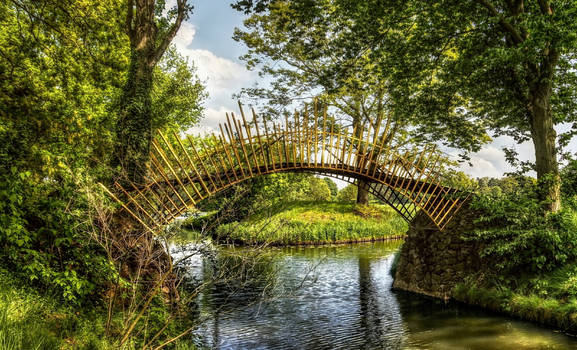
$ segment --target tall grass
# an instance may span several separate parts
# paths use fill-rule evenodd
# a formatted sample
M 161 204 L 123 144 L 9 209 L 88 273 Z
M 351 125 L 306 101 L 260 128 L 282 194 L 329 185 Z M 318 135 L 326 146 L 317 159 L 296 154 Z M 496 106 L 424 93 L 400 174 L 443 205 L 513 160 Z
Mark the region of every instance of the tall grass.
M 384 239 L 404 235 L 408 228 L 406 223 L 392 208 L 382 205 L 359 206 L 353 203 L 333 202 L 292 202 L 262 211 L 241 222 L 235 222 L 219 226 L 215 231 L 215 236 L 219 241 L 236 242 L 247 244 L 308 244 L 350 242 Z
M 12 283 L 6 272 L 0 271 L 0 284 L 2 287 L 0 290 L 0 349 L 4 350 L 39 349 L 56 349 L 60 347 L 60 341 L 51 333 L 47 329 L 43 316 L 43 311 L 48 307 L 41 298 L 22 290 L 18 290 Z
M 0 350 L 52 350 L 56 349 L 71 350 L 134 350 L 144 348 L 131 340 L 120 347 L 118 340 L 118 328 L 111 330 L 110 336 L 106 337 L 106 312 L 102 309 L 77 309 L 59 304 L 58 300 L 46 295 L 42 295 L 31 288 L 21 285 L 11 277 L 8 272 L 0 268 Z M 170 349 L 189 350 L 197 348 L 189 340 L 183 337 L 166 348 Z M 126 315 L 119 311 L 112 316 L 112 324 L 121 324 Z

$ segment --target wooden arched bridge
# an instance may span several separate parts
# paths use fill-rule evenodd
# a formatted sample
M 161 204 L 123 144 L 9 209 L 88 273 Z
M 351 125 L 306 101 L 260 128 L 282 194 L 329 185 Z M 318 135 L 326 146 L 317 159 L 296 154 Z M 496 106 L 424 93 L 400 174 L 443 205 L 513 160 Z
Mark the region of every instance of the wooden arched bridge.
M 104 189 L 139 223 L 147 230 L 157 232 L 200 201 L 216 193 L 250 178 L 278 172 L 310 172 L 337 178 L 352 183 L 361 178 L 369 193 L 392 206 L 406 221 L 411 221 L 419 210 L 425 213 L 440 230 L 444 228 L 468 197 L 458 189 L 444 186 L 439 163 L 439 153 L 432 147 L 402 151 L 398 146 L 392 146 L 387 137 L 389 124 L 361 125 L 350 130 L 341 127 L 325 113 L 295 113 L 293 118 L 286 118 L 283 124 L 275 123 L 270 125 L 264 120 L 259 120 L 253 110 L 250 124 L 239 103 L 240 116 L 226 114 L 226 123 L 220 126 L 220 135 L 201 138 L 183 137 L 176 134 L 165 135 L 160 132 L 152 142 L 152 147 L 145 184 L 130 183 L 122 185 L 117 182 L 114 190 Z

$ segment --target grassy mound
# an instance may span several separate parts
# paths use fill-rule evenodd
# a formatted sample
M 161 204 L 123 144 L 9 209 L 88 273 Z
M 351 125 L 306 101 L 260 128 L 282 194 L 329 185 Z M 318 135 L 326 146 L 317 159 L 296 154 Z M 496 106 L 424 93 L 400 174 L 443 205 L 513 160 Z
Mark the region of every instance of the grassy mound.
M 293 244 L 310 244 L 352 242 L 376 240 L 398 237 L 404 235 L 408 228 L 406 222 L 391 208 L 385 205 L 374 205 L 362 206 L 351 203 L 333 202 L 293 202 L 257 213 L 243 222 L 235 222 L 219 226 L 215 231 L 216 238 L 220 241 L 248 244 L 263 244 L 263 243 L 288 245 Z

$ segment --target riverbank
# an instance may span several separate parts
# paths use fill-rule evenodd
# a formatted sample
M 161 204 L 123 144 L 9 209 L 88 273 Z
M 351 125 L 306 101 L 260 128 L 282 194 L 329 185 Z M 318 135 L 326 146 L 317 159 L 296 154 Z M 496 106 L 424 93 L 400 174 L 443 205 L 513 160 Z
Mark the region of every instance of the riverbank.
M 86 315 L 63 306 L 54 298 L 47 295 L 42 295 L 34 289 L 21 285 L 11 277 L 7 271 L 0 270 L 0 317 L 0 349 L 6 350 L 15 349 L 113 349 L 112 345 L 103 340 L 104 331 L 102 317 L 96 314 Z
M 409 229 L 405 243 L 400 251 L 394 287 L 399 289 L 444 299 L 452 299 L 473 306 L 478 306 L 510 316 L 548 326 L 572 335 L 577 335 L 577 261 L 576 257 L 577 213 L 574 203 L 568 201 L 562 211 L 542 217 L 533 214 L 540 209 L 540 203 L 523 194 L 510 198 L 477 198 L 459 213 L 444 230 L 425 229 L 426 216 L 418 216 Z
M 408 226 L 404 220 L 391 208 L 385 205 L 375 204 L 365 206 L 352 203 L 319 201 L 301 201 L 281 205 L 259 212 L 240 222 L 234 222 L 221 225 L 214 229 L 212 236 L 217 242 L 238 244 L 255 245 L 265 244 L 272 245 L 310 245 L 365 242 L 392 239 L 403 238 Z
M 493 282 L 482 282 L 476 281 L 472 278 L 456 286 L 453 291 L 453 299 L 466 304 L 478 306 L 504 314 L 558 329 L 566 333 L 577 337 L 577 265 L 568 265 L 549 274 L 528 277 L 519 280 L 515 287 L 507 286 L 501 283 Z

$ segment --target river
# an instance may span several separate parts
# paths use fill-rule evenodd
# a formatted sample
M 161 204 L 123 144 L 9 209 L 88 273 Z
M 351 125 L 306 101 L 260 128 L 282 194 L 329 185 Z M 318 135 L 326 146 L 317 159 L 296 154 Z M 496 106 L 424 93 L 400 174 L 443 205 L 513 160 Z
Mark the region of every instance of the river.
M 577 339 L 549 329 L 475 308 L 391 290 L 392 278 L 389 271 L 400 242 L 377 242 L 361 244 L 307 247 L 266 248 L 264 254 L 251 252 L 244 254 L 243 248 L 235 250 L 237 257 L 257 255 L 249 267 L 238 271 L 238 259 L 225 259 L 213 258 L 210 264 L 204 258 L 190 264 L 189 273 L 199 283 L 227 265 L 234 266 L 223 282 L 202 292 L 190 309 L 205 321 L 194 331 L 194 342 L 203 347 L 217 349 L 460 349 L 577 349 Z M 208 265 L 221 268 L 207 268 Z

